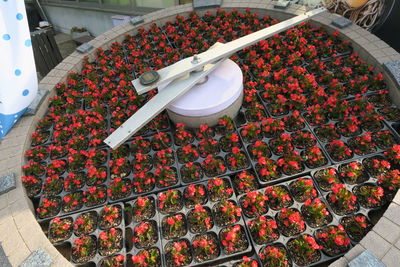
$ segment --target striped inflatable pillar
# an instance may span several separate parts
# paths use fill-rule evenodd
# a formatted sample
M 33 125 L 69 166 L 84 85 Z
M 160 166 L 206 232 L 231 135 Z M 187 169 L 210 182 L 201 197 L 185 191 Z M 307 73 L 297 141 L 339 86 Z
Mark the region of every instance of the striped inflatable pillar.
M 0 0 L 0 139 L 2 139 L 26 110 L 35 97 L 38 89 L 37 78 L 31 40 L 25 8 L 24 0 Z

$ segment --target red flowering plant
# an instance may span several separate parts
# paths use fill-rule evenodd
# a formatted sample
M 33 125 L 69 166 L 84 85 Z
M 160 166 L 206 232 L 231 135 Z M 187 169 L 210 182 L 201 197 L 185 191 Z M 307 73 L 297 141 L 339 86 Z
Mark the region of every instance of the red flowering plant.
M 268 203 L 271 209 L 275 210 L 279 210 L 285 207 L 290 207 L 293 203 L 293 201 L 289 193 L 289 192 L 285 186 L 267 186 L 265 190 L 265 193 L 268 198 Z
M 164 166 L 167 165 L 171 165 L 174 163 L 175 159 L 174 154 L 171 148 L 166 148 L 168 149 L 161 150 L 156 152 L 156 157 L 155 155 L 154 160 L 156 164 L 160 164 Z
M 157 184 L 157 186 L 161 188 L 168 187 L 174 185 L 178 182 L 177 174 L 174 168 L 172 168 L 168 166 L 162 166 L 160 165 L 155 169 L 154 174 Z
M 31 145 L 33 146 L 37 146 L 46 143 L 49 137 L 49 132 L 46 132 L 36 131 L 31 134 Z
M 388 171 L 379 176 L 378 183 L 380 185 L 384 188 L 390 192 L 396 192 L 400 186 L 400 170 L 396 169 L 393 170 L 389 171 Z
M 365 184 L 358 187 L 357 187 L 353 190 L 355 193 L 357 197 L 358 202 L 363 206 L 367 208 L 375 208 L 380 207 L 384 204 L 386 200 L 384 194 L 384 190 L 382 187 L 374 185 L 366 184 Z
M 268 210 L 267 202 L 268 198 L 267 196 L 258 191 L 247 192 L 244 196 L 243 195 L 240 199 L 240 203 L 246 216 L 251 218 L 261 216 L 259 215 L 265 214 Z
M 325 191 L 330 191 L 333 184 L 336 183 L 340 183 L 340 182 L 336 169 L 332 168 L 324 168 L 326 169 L 318 170 L 314 175 L 314 177 L 320 188 Z
M 356 154 L 360 155 L 364 155 L 372 153 L 376 151 L 376 147 L 375 142 L 372 141 L 372 135 L 369 131 L 364 135 L 358 136 L 353 138 L 349 140 L 349 144 L 352 149 Z
M 110 175 L 111 179 L 113 179 L 117 177 L 123 178 L 129 175 L 130 171 L 130 167 L 129 162 L 127 158 L 116 158 L 118 159 L 111 160 L 109 161 L 110 171 Z
M 80 172 L 76 173 L 70 172 L 64 179 L 64 187 L 63 185 L 64 191 L 69 192 L 74 191 L 83 187 L 85 183 L 85 178 L 84 173 Z
M 51 220 L 49 228 L 49 238 L 52 243 L 55 243 L 66 240 L 72 235 L 72 218 L 69 217 L 61 219 L 60 217 L 55 217 L 55 218 Z
M 86 262 L 93 258 L 95 256 L 96 252 L 96 238 L 93 236 L 88 236 L 84 235 L 74 240 L 74 242 L 72 246 L 72 258 L 73 262 L 80 263 Z
M 209 195 L 210 199 L 215 202 L 224 199 L 229 198 L 231 197 L 233 193 L 233 189 L 227 179 L 217 177 L 215 178 L 209 179 L 207 184 L 207 188 Z
M 282 133 L 280 136 L 270 141 L 269 144 L 274 154 L 279 155 L 283 155 L 290 152 L 294 150 L 294 148 L 292 144 L 292 138 L 290 134 L 286 133 Z
M 182 194 L 179 190 L 171 189 L 170 189 L 165 192 L 163 192 L 159 193 L 158 198 L 158 209 L 159 209 L 161 213 L 166 214 L 179 211 L 183 208 Z
M 286 175 L 291 175 L 302 172 L 304 169 L 303 163 L 303 159 L 296 150 L 291 152 L 287 153 L 282 157 L 278 159 L 277 163 L 278 165 Z
M 189 228 L 192 233 L 199 233 L 204 232 L 212 228 L 214 224 L 213 219 L 212 221 L 211 213 L 210 209 L 199 204 L 196 204 L 194 208 L 190 211 L 189 212 L 187 216 L 189 224 Z
M 22 176 L 21 179 L 23 185 L 26 190 L 28 197 L 32 197 L 36 195 L 41 192 L 42 186 L 42 180 L 34 176 Z
M 134 172 L 145 172 L 149 171 L 152 167 L 153 166 L 152 161 L 152 157 L 149 155 L 140 153 L 136 153 L 134 158 L 132 162 Z
M 99 234 L 99 251 L 100 255 L 107 256 L 115 253 L 121 250 L 123 246 L 122 242 L 123 244 L 122 230 L 117 228 L 111 228 L 105 231 L 104 231 Z
M 185 205 L 188 208 L 192 208 L 196 206 L 197 205 L 201 205 L 205 203 L 206 203 L 207 199 L 206 190 L 204 185 L 198 184 L 190 184 L 190 185 L 186 187 L 184 191 Z
M 107 177 L 107 169 L 104 167 L 100 167 L 98 168 L 92 165 L 90 165 L 89 167 L 88 165 L 87 177 L 86 181 L 88 186 L 101 184 L 106 181 Z
M 129 146 L 127 145 L 122 145 L 115 149 L 111 149 L 110 152 L 111 152 L 110 154 L 112 159 L 124 158 L 129 156 Z
M 246 154 L 237 147 L 233 147 L 231 150 L 231 153 L 226 156 L 226 161 L 229 169 L 233 171 L 234 171 L 245 168 L 249 166 L 249 163 L 247 159 Z
M 223 199 L 218 203 L 214 205 L 213 209 L 215 216 L 216 224 L 219 226 L 224 226 L 233 224 L 240 220 L 241 213 L 241 209 L 235 202 L 231 200 Z
M 282 175 L 281 174 L 278 164 L 273 160 L 264 157 L 260 157 L 257 162 L 256 167 L 257 172 L 261 180 L 265 182 L 273 180 L 278 178 Z
M 239 225 L 235 225 L 224 228 L 220 233 L 220 240 L 221 242 L 223 247 L 224 253 L 228 255 L 240 252 L 246 249 L 249 245 L 243 228 Z
M 292 252 L 293 260 L 295 263 L 302 266 L 303 265 L 311 264 L 320 260 L 321 256 L 319 251 L 323 247 L 319 245 L 313 237 L 307 234 L 302 234 L 296 238 L 289 241 L 287 244 L 288 249 Z
M 69 154 L 67 158 L 68 162 L 68 170 L 71 171 L 79 171 L 84 169 L 85 167 L 86 166 L 84 165 L 89 166 L 89 163 L 87 161 L 87 157 L 85 156 L 85 152 L 87 151 L 77 151 L 71 148 L 69 148 L 68 151 Z
M 304 120 L 304 119 L 300 117 L 300 113 L 298 110 L 294 110 L 291 115 L 287 116 L 283 118 L 284 126 L 287 131 L 291 132 L 295 131 L 300 130 L 305 127 Z
M 226 167 L 224 163 L 224 160 L 220 157 L 216 157 L 212 155 L 208 155 L 204 161 L 202 163 L 202 167 L 207 176 L 212 177 L 218 175 L 220 175 L 226 172 Z
M 349 159 L 353 157 L 353 151 L 342 141 L 337 139 L 332 141 L 326 146 L 326 149 L 329 154 L 332 158 L 333 160 L 337 161 L 341 161 Z
M 252 144 L 248 146 L 248 150 L 250 155 L 253 160 L 257 160 L 262 157 L 268 158 L 271 157 L 271 151 L 270 151 L 268 146 L 264 141 L 258 140 Z
M 370 175 L 377 178 L 389 171 L 390 171 L 391 165 L 387 160 L 383 159 L 384 158 L 380 156 L 377 156 L 373 157 L 367 158 L 363 160 L 363 165 Z
M 158 248 L 153 247 L 153 248 L 141 250 L 137 255 L 133 255 L 131 259 L 134 267 L 142 267 L 157 266 L 161 266 L 160 262 L 161 260 L 160 256 L 160 252 Z
M 64 146 L 59 146 L 52 144 L 50 144 L 48 148 L 48 152 L 50 156 L 50 159 L 55 160 L 53 159 L 58 159 L 65 156 L 68 153 L 66 147 Z
M 38 147 L 33 147 L 32 149 L 28 150 L 25 152 L 25 156 L 28 160 L 32 160 L 37 161 L 43 160 L 47 158 L 49 154 L 49 149 L 46 147 L 36 146 Z
M 86 235 L 91 233 L 95 231 L 97 226 L 97 214 L 93 212 L 85 212 L 87 213 L 80 214 L 74 222 L 73 225 L 74 232 L 77 236 Z
M 323 251 L 330 256 L 334 256 L 342 253 L 346 251 L 350 248 L 350 240 L 347 236 L 343 226 L 341 225 L 336 226 L 332 225 L 316 231 L 317 239 L 322 246 Z
M 354 161 L 349 163 L 343 164 L 339 166 L 339 172 L 340 176 L 346 183 L 350 184 L 354 184 L 363 182 L 367 180 L 368 176 L 365 171 L 363 166 L 360 162 Z
M 48 164 L 46 169 L 47 175 L 51 176 L 52 175 L 60 175 L 64 173 L 65 172 L 65 168 L 67 164 L 66 163 L 64 160 L 54 160 L 50 163 Z
M 240 194 L 241 194 L 249 192 L 254 190 L 258 188 L 258 183 L 256 180 L 256 178 L 252 172 L 245 170 L 235 175 L 233 182 L 235 188 L 239 195 Z
M 182 213 L 166 216 L 162 219 L 162 233 L 164 238 L 167 239 L 179 238 L 180 237 L 186 235 L 187 231 L 187 223 L 185 217 Z
M 200 125 L 199 129 L 196 130 L 196 136 L 198 140 L 206 139 L 210 139 L 215 135 L 214 131 L 211 127 L 206 124 L 202 124 L 204 125 Z
M 383 128 L 383 123 L 382 125 L 383 117 L 374 112 L 361 112 L 360 115 L 361 126 L 365 129 L 363 130 L 374 132 L 379 130 Z
M 240 129 L 240 133 L 243 138 L 245 142 L 250 143 L 254 142 L 259 139 L 261 138 L 261 130 L 260 126 L 258 122 L 250 122 L 246 125 L 243 125 L 241 131 Z
M 110 181 L 110 182 L 107 189 L 107 193 L 110 198 L 110 199 L 114 200 L 121 199 L 127 197 L 131 194 L 132 190 L 131 188 L 130 181 L 127 179 L 115 178 L 114 180 Z
M 257 101 L 258 102 L 253 102 L 248 108 L 245 113 L 246 116 L 249 121 L 262 121 L 266 116 L 263 105 Z
M 259 251 L 258 255 L 261 261 L 263 262 L 264 266 L 274 266 L 287 267 L 291 266 L 291 262 L 288 256 L 288 254 L 286 250 L 283 246 L 279 245 L 274 245 L 270 246 L 266 246 Z
M 304 231 L 306 227 L 302 216 L 300 212 L 295 209 L 289 208 L 290 209 L 284 208 L 281 210 L 276 217 L 277 222 L 280 230 L 285 236 L 291 236 L 296 235 Z
M 217 155 L 220 151 L 219 145 L 218 141 L 212 138 L 204 138 L 206 139 L 202 139 L 199 144 L 198 147 L 200 154 L 202 157 L 206 157 L 208 155 Z
M 133 191 L 137 194 L 144 193 L 148 192 L 154 189 L 155 185 L 155 178 L 153 174 L 149 172 L 137 172 L 139 173 L 134 173 L 133 177 L 132 186 Z
M 328 195 L 327 199 L 330 205 L 336 214 L 341 215 L 348 214 L 354 211 L 358 208 L 358 206 L 356 202 L 357 198 L 354 194 L 347 190 L 344 184 L 336 183 L 332 185 L 332 192 Z
M 247 223 L 248 226 L 251 234 L 255 242 L 259 245 L 270 243 L 275 241 L 279 238 L 279 234 L 277 225 L 275 220 L 269 217 L 261 216 L 254 219 L 252 220 Z
M 116 255 L 114 256 L 113 256 L 103 259 L 102 264 L 103 266 L 108 267 L 122 267 L 124 266 L 124 262 L 125 258 L 123 255 Z
M 303 215 L 305 220 L 310 226 L 315 228 L 323 226 L 329 224 L 332 220 L 333 219 L 325 203 L 320 200 L 319 198 L 314 198 L 316 199 L 307 199 L 304 204 L 301 208 L 301 211 Z
M 108 228 L 119 226 L 122 220 L 122 210 L 120 205 L 107 205 L 101 210 L 99 220 L 99 227 L 102 229 L 110 229 Z
M 355 215 L 342 218 L 341 223 L 344 227 L 346 232 L 349 236 L 349 237 L 357 242 L 361 241 L 361 239 L 365 236 L 372 226 L 370 222 L 368 220 L 366 216 L 359 214 L 360 215 Z
M 149 247 L 153 245 L 157 242 L 158 238 L 157 230 L 158 231 L 157 225 L 155 221 L 143 221 L 145 222 L 141 222 L 134 227 L 133 232 L 133 237 L 132 239 L 136 247 L 140 249 L 141 248 Z
M 63 211 L 65 212 L 69 212 L 77 210 L 83 207 L 83 193 L 80 191 L 75 191 L 77 192 L 70 193 L 64 196 L 63 199 Z
M 326 112 L 318 103 L 307 108 L 307 113 L 304 114 L 304 116 L 308 123 L 313 126 L 317 126 L 326 123 L 328 120 L 326 114 Z
M 186 183 L 192 182 L 200 180 L 203 176 L 204 174 L 202 169 L 199 163 L 196 163 L 191 162 L 187 163 L 181 168 L 180 173 L 181 171 L 182 180 Z
M 295 182 L 290 183 L 289 187 L 290 191 L 295 199 L 299 202 L 303 202 L 307 200 L 308 199 L 314 199 L 318 194 L 313 183 L 312 179 L 304 178 L 299 178 L 294 181 Z
M 151 148 L 151 144 L 149 140 L 144 138 L 140 136 L 136 137 L 135 137 L 131 144 L 131 149 L 132 153 L 141 153 L 145 154 L 150 152 Z
M 171 267 L 174 266 L 184 266 L 189 264 L 192 260 L 191 248 L 189 242 L 185 239 L 180 239 L 180 240 L 168 242 L 165 249 L 166 253 L 166 258 L 167 266 Z
M 228 152 L 232 150 L 232 148 L 236 147 L 240 149 L 241 145 L 240 139 L 238 134 L 234 133 L 228 133 L 222 137 L 219 142 L 220 142 L 220 145 L 223 151 Z
M 400 165 L 400 145 L 393 145 L 391 148 L 387 149 L 385 153 L 384 153 L 387 158 L 392 162 L 397 165 Z
M 84 195 L 83 201 L 85 202 L 85 205 L 89 207 L 101 204 L 105 202 L 107 197 L 107 192 L 105 186 L 92 186 L 94 187 L 90 187 L 83 193 Z
M 133 204 L 131 209 L 132 213 L 132 217 L 135 222 L 139 222 L 152 217 L 155 215 L 155 208 L 154 199 L 151 197 L 138 197 L 134 203 Z
M 298 148 L 301 149 L 313 147 L 316 143 L 316 139 L 312 133 L 306 130 L 301 131 L 299 130 L 291 134 L 292 140 L 293 145 Z
M 195 236 L 192 241 L 194 252 L 194 256 L 197 261 L 202 262 L 214 259 L 218 257 L 220 253 L 220 251 L 217 238 L 215 234 L 210 233 L 206 233 L 204 234 Z
M 193 142 L 194 138 L 193 134 L 188 130 L 186 128 L 185 130 L 186 126 L 184 123 L 178 123 L 177 125 L 176 123 L 176 128 L 175 130 L 174 137 L 176 145 L 181 146 L 188 145 Z
M 334 124 L 332 123 L 329 124 L 320 126 L 316 128 L 314 131 L 318 138 L 323 142 L 330 142 L 340 138 L 341 136 L 338 132 Z
M 360 126 L 361 122 L 359 120 L 356 116 L 349 116 L 351 117 L 346 117 L 345 119 L 338 123 L 337 122 L 337 127 L 338 129 L 342 135 L 347 137 L 356 136 L 360 134 L 361 133 L 361 129 Z
M 302 154 L 302 155 L 304 158 L 305 164 L 310 168 L 317 168 L 325 165 L 329 162 L 328 161 L 321 149 L 317 146 L 313 146 L 305 150 Z
M 392 135 L 390 131 L 387 130 L 375 132 L 372 134 L 372 138 L 377 146 L 381 149 L 387 149 L 394 145 L 396 142 L 393 135 Z
M 168 133 L 163 132 L 159 132 L 159 133 L 154 134 L 153 139 L 152 137 L 151 145 L 153 149 L 154 150 L 158 150 L 165 149 L 171 146 L 171 138 Z
M 221 118 L 220 118 L 216 127 L 216 130 L 222 135 L 233 132 L 235 127 L 232 118 L 229 117 L 225 115 Z
M 178 158 L 181 163 L 185 163 L 192 162 L 198 159 L 199 155 L 199 153 L 195 145 L 188 144 L 179 148 L 178 148 L 177 152 Z

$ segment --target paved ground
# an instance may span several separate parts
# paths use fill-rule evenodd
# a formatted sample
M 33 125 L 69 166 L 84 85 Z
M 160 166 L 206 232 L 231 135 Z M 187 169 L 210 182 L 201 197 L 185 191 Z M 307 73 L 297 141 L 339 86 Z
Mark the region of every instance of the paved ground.
M 72 40 L 70 35 L 65 33 L 57 32 L 55 36 L 55 40 L 57 44 L 59 47 L 62 57 L 65 58 L 71 54 L 75 50 L 76 46 L 75 42 Z

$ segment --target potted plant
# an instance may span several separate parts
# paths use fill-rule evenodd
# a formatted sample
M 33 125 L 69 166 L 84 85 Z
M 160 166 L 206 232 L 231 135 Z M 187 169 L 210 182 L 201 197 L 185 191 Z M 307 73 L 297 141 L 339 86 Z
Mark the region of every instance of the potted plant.
M 161 257 L 159 249 L 155 247 L 148 249 L 144 249 L 137 253 L 137 255 L 132 256 L 131 259 L 133 266 L 138 267 L 160 267 L 161 265 Z
M 200 184 L 191 184 L 185 188 L 184 191 L 184 198 L 185 206 L 188 208 L 192 208 L 196 206 L 197 205 L 201 205 L 205 204 L 207 200 L 206 189 L 204 185 Z
M 226 179 L 220 178 L 217 178 L 219 177 L 208 180 L 207 185 L 207 187 L 210 199 L 215 202 L 224 199 L 230 198 L 233 194 L 233 190 L 229 183 Z
M 358 202 L 364 207 L 369 208 L 375 208 L 380 207 L 385 203 L 384 190 L 382 187 L 374 185 L 366 184 L 353 188 L 354 193 L 357 197 Z
M 329 256 L 335 256 L 340 254 L 350 249 L 350 240 L 347 236 L 345 231 L 342 225 L 334 226 L 336 225 L 331 225 L 317 231 L 316 235 L 319 242 L 322 246 L 322 250 Z
M 177 214 L 167 216 L 162 219 L 162 233 L 164 238 L 167 239 L 172 239 L 181 237 L 187 234 L 187 224 L 185 216 L 181 213 Z
M 223 226 L 231 225 L 239 221 L 241 217 L 241 209 L 235 202 L 231 200 L 223 199 L 218 203 L 214 205 L 213 210 L 215 217 L 216 223 L 219 227 Z
M 353 215 L 345 217 L 341 219 L 341 224 L 343 225 L 346 232 L 351 239 L 357 242 L 361 241 L 362 238 L 368 233 L 372 226 L 368 219 L 363 215 L 359 214 L 357 215 Z
M 334 212 L 339 215 L 343 215 L 351 213 L 358 209 L 358 206 L 356 202 L 357 198 L 354 194 L 347 190 L 344 184 L 336 183 L 331 187 L 332 192 L 328 194 L 327 200 Z
M 258 255 L 263 264 L 263 266 L 274 266 L 287 267 L 291 266 L 291 261 L 288 255 L 287 251 L 283 245 L 278 244 L 276 245 L 272 245 L 263 247 L 259 252 Z
M 243 227 L 239 225 L 235 225 L 224 228 L 220 232 L 220 238 L 222 245 L 224 253 L 228 255 L 234 254 L 243 251 L 248 248 L 249 244 L 245 234 L 245 231 Z
M 158 240 L 158 233 L 157 235 L 158 229 L 157 224 L 155 221 L 151 220 L 152 221 L 143 221 L 136 225 L 133 230 L 133 237 L 132 239 L 134 243 L 135 247 L 140 249 L 149 247 L 155 244 Z
M 165 247 L 166 258 L 166 262 L 167 266 L 171 267 L 174 266 L 184 266 L 189 264 L 192 260 L 192 251 L 190 243 L 185 239 L 178 239 L 180 240 L 172 241 L 168 242 Z
M 334 183 L 340 183 L 340 182 L 336 169 L 332 168 L 325 168 L 316 172 L 315 171 L 314 177 L 320 188 L 325 191 L 330 191 Z
M 187 183 L 196 181 L 201 180 L 204 175 L 204 173 L 202 169 L 200 164 L 196 162 L 188 162 L 190 163 L 186 163 L 180 170 L 183 182 Z
M 270 208 L 274 210 L 279 210 L 283 208 L 291 206 L 293 203 L 293 201 L 290 195 L 288 190 L 285 186 L 281 185 L 277 185 L 279 186 L 267 186 L 265 190 L 265 193 L 268 198 L 268 203 Z
M 207 233 L 199 235 L 198 235 L 194 237 L 192 242 L 193 246 L 193 250 L 194 258 L 197 262 L 204 262 L 210 260 L 212 260 L 218 257 L 220 253 L 219 245 L 218 244 L 218 240 L 215 234 L 213 233 Z
M 278 164 L 273 160 L 264 157 L 260 157 L 257 162 L 256 167 L 257 172 L 260 178 L 263 182 L 267 182 L 278 178 L 282 175 L 281 174 Z
M 135 194 L 141 194 L 152 191 L 155 187 L 155 179 L 154 175 L 150 172 L 139 172 L 134 174 L 132 184 L 132 189 Z
M 251 171 L 244 170 L 234 176 L 233 181 L 234 187 L 238 193 L 239 194 L 241 194 L 249 192 L 254 190 L 258 188 L 258 183 L 256 178 Z
M 268 198 L 267 196 L 258 191 L 247 192 L 244 196 L 243 195 L 240 199 L 240 203 L 246 216 L 251 218 L 261 216 L 259 215 L 265 214 L 268 210 L 267 202 Z
M 328 209 L 325 203 L 320 200 L 319 198 L 314 198 L 316 199 L 308 199 L 303 203 L 305 204 L 301 207 L 301 211 L 305 221 L 312 227 L 316 228 L 319 227 L 329 224 L 333 219 L 333 218 Z
M 321 255 L 320 251 L 322 248 L 316 241 L 313 237 L 307 234 L 303 234 L 291 240 L 286 244 L 292 256 L 293 261 L 300 266 L 307 265 L 317 262 L 321 259 Z
M 278 213 L 276 217 L 277 223 L 281 232 L 286 236 L 293 236 L 298 234 L 304 231 L 306 227 L 304 221 L 300 212 L 295 209 L 291 208 L 282 208 L 280 212 Z
M 289 185 L 290 192 L 291 192 L 296 201 L 300 202 L 304 202 L 309 199 L 313 199 L 317 197 L 318 193 L 314 186 L 312 179 L 309 179 L 300 177 L 293 182 Z
M 206 231 L 212 228 L 214 224 L 213 220 L 211 216 L 211 212 L 210 209 L 199 204 L 196 204 L 194 208 L 195 209 L 190 210 L 188 214 L 187 215 L 187 219 L 189 223 L 189 230 L 193 233 L 201 233 Z
M 76 236 L 88 235 L 94 232 L 97 228 L 97 213 L 95 212 L 86 212 L 81 214 L 80 214 L 74 222 L 73 225 L 74 232 Z
M 249 165 L 246 154 L 237 147 L 233 147 L 231 151 L 231 153 L 226 156 L 226 160 L 228 167 L 231 171 L 235 171 L 241 169 L 247 168 Z
M 99 220 L 98 224 L 100 229 L 107 229 L 119 226 L 121 224 L 122 220 L 122 210 L 120 205 L 116 205 L 110 206 L 112 205 L 108 205 L 103 208 L 102 208 L 99 215 Z
M 132 214 L 132 218 L 134 222 L 138 222 L 152 218 L 155 214 L 155 206 L 154 199 L 151 197 L 138 197 L 134 202 L 132 205 L 132 210 L 131 208 Z
M 70 238 L 72 234 L 72 218 L 69 217 L 61 219 L 60 217 L 54 217 L 56 218 L 52 219 L 49 227 L 49 240 L 53 243 L 61 242 Z
M 87 262 L 93 258 L 95 256 L 96 252 L 97 245 L 96 244 L 96 237 L 91 235 L 84 235 L 74 240 L 74 242 L 72 246 L 72 252 L 71 257 L 73 262 L 78 263 L 82 263 Z
M 251 236 L 256 244 L 261 245 L 269 243 L 276 241 L 279 237 L 278 227 L 276 222 L 273 218 L 262 216 L 260 216 L 248 222 L 247 224 L 249 228 Z
M 123 241 L 122 230 L 117 228 L 111 228 L 108 230 L 104 231 L 99 234 L 99 238 L 98 245 L 99 254 L 103 256 L 108 256 L 120 251 L 122 249 L 123 245 Z
M 173 189 L 169 189 L 168 191 L 159 193 L 158 198 L 158 208 L 161 213 L 166 214 L 176 212 L 182 209 L 183 207 L 182 194 L 179 190 Z

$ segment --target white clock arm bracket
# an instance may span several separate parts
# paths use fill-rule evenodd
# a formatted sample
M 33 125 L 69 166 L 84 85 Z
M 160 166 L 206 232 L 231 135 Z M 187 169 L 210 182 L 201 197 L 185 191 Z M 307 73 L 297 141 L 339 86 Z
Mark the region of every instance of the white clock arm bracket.
M 142 128 L 152 119 L 160 113 L 170 104 L 201 81 L 223 61 L 236 52 L 242 49 L 281 32 L 309 19 L 327 10 L 324 8 L 318 8 L 261 30 L 235 40 L 224 44 L 218 43 L 214 44 L 210 49 L 198 55 L 186 58 L 172 65 L 156 71 L 145 73 L 138 79 L 133 80 L 132 83 L 139 95 L 156 88 L 160 85 L 169 83 L 165 88 L 149 101 L 109 136 L 103 141 L 113 149 L 115 149 Z

